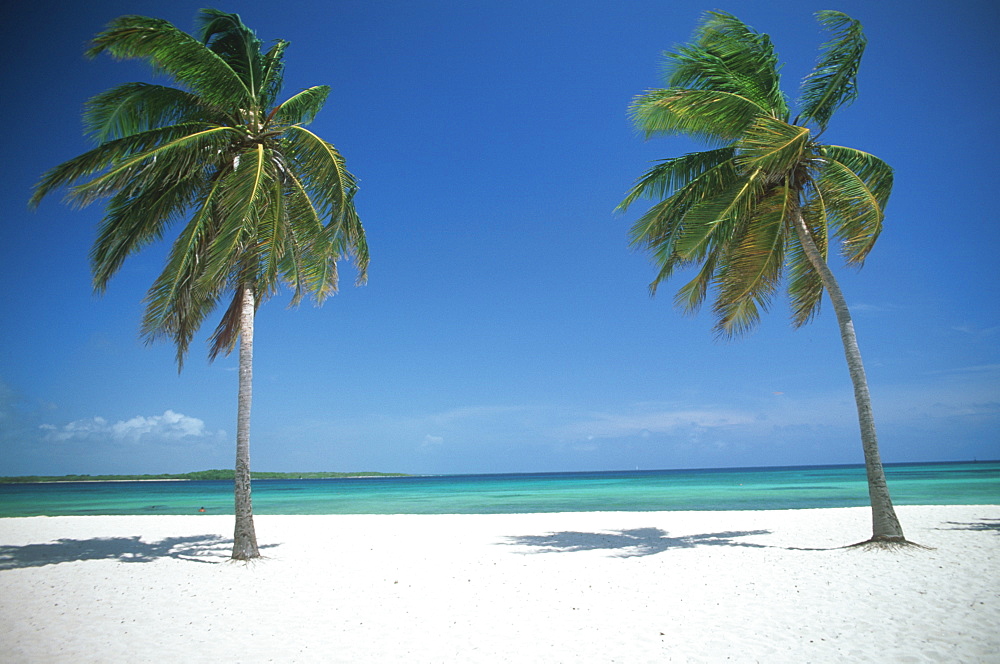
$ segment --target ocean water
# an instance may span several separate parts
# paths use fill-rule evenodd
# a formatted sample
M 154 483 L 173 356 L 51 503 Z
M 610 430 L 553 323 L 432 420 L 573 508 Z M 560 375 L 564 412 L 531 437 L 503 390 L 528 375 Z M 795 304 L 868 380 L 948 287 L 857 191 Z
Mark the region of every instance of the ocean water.
M 302 480 L 256 480 L 252 487 L 255 514 L 472 514 L 583 511 L 732 510 L 759 510 L 862 506 L 869 503 L 863 466 L 812 466 L 806 467 L 434 476 L 358 479 Z M 204 506 L 206 513 L 233 514 L 232 482 L 225 481 L 145 481 L 0 485 L 0 517 L 85 515 L 195 514 Z M 1000 504 L 1000 461 L 994 462 L 886 465 L 886 473 L 892 498 L 896 505 Z

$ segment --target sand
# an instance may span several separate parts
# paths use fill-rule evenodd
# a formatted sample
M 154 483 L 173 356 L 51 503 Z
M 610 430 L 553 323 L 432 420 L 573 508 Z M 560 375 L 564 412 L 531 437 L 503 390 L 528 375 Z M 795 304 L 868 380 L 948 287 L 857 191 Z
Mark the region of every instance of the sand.
M 908 537 L 932 548 L 876 551 L 838 548 L 868 536 L 868 510 L 860 508 L 776 511 L 523 514 L 519 515 L 257 516 L 255 525 L 266 559 L 251 565 L 228 563 L 232 516 L 46 517 L 0 519 L 0 661 L 7 662 L 762 662 L 1000 662 L 1000 506 L 903 506 L 897 510 Z

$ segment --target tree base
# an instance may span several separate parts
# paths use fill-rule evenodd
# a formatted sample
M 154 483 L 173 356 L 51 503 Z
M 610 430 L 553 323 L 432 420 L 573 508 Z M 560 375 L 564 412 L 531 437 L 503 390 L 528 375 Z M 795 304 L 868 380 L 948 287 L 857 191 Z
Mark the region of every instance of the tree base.
M 230 560 L 237 562 L 247 562 L 259 559 L 261 555 L 255 543 L 251 550 L 242 550 L 238 551 L 234 549 L 231 554 Z
M 850 545 L 843 548 L 862 548 L 865 550 L 895 550 L 911 548 L 917 548 L 927 550 L 932 550 L 933 548 L 909 541 L 903 537 L 877 536 L 865 541 Z

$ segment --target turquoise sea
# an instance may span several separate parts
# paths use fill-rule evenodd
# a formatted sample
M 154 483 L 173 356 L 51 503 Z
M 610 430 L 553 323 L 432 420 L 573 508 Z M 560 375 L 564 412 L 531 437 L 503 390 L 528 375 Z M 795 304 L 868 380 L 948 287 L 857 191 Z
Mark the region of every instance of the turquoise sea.
M 255 514 L 471 514 L 581 511 L 736 510 L 761 510 L 861 506 L 869 504 L 863 466 L 811 466 L 801 467 L 430 476 L 359 479 L 299 480 L 255 480 L 252 486 Z M 204 506 L 206 513 L 233 514 L 232 484 L 227 481 L 127 481 L 0 485 L 0 517 L 86 515 L 195 514 Z M 1000 504 L 1000 461 L 983 462 L 886 465 L 886 471 L 892 499 L 896 505 Z

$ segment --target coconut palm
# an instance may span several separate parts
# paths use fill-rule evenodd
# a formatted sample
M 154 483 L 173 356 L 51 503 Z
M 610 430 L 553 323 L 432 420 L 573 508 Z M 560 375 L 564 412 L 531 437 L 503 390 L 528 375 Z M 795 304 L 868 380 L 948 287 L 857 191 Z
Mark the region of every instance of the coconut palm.
M 320 303 L 338 287 L 337 260 L 353 255 L 360 285 L 366 278 L 368 255 L 364 231 L 352 202 L 357 185 L 336 148 L 306 128 L 329 96 L 328 86 L 310 87 L 278 103 L 287 41 L 277 41 L 267 50 L 237 15 L 209 9 L 200 11 L 195 37 L 163 20 L 138 16 L 121 16 L 95 37 L 87 53 L 92 58 L 106 51 L 115 58 L 145 60 L 178 87 L 136 82 L 117 86 L 87 101 L 83 124 L 97 147 L 46 172 L 36 187 L 31 206 L 55 189 L 68 186 L 68 199 L 81 207 L 107 198 L 105 214 L 90 254 L 95 291 L 103 292 L 125 258 L 165 235 L 170 225 L 183 221 L 164 268 L 146 295 L 141 332 L 146 341 L 168 339 L 175 344 L 179 371 L 198 327 L 221 303 L 227 306 L 210 340 L 210 360 L 240 345 L 233 559 L 259 557 L 252 515 L 249 461 L 249 431 L 252 390 L 253 327 L 256 308 L 286 285 L 295 304 L 308 292 Z
M 648 91 L 636 97 L 629 108 L 635 125 L 648 136 L 681 135 L 708 141 L 710 149 L 660 161 L 639 178 L 619 208 L 624 210 L 640 198 L 659 200 L 631 227 L 632 246 L 648 251 L 658 269 L 651 291 L 681 268 L 692 268 L 694 276 L 676 295 L 677 305 L 689 312 L 697 310 L 712 290 L 717 333 L 727 338 L 751 331 L 784 280 L 787 284 L 794 327 L 802 326 L 817 314 L 824 291 L 829 295 L 838 321 L 856 399 L 873 516 L 873 542 L 905 542 L 890 499 L 880 458 L 868 387 L 851 317 L 842 293 L 827 263 L 830 244 L 837 245 L 848 265 L 861 266 L 881 232 L 884 210 L 892 185 L 892 168 L 873 155 L 851 148 L 819 142 L 835 110 L 857 98 L 856 76 L 866 40 L 859 23 L 842 13 L 823 10 L 816 17 L 831 34 L 814 69 L 803 81 L 798 114 L 793 120 L 787 99 L 779 87 L 779 64 L 769 37 L 755 31 L 728 13 L 708 12 L 690 42 L 665 55 L 665 88 Z

